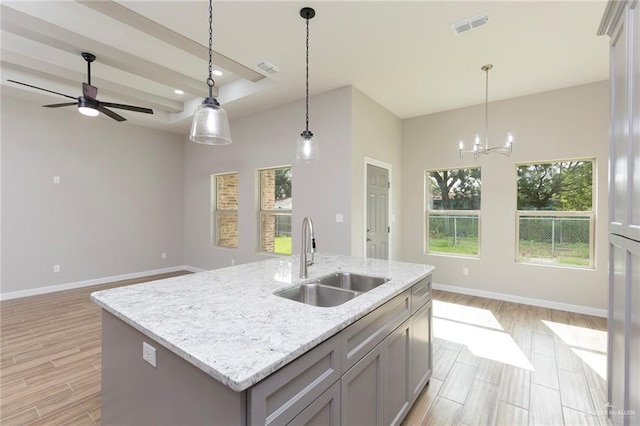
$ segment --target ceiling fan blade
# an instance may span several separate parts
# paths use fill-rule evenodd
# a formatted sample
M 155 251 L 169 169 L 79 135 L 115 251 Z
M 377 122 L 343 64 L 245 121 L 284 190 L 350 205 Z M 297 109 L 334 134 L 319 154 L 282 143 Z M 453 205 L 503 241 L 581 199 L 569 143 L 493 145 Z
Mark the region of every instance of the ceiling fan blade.
M 43 107 L 51 108 L 55 108 L 69 106 L 77 106 L 78 104 L 78 102 L 74 102 L 72 103 L 65 103 L 55 104 L 43 105 Z
M 100 103 L 97 108 L 98 110 L 113 119 L 120 122 L 127 120 L 125 118 L 110 110 L 104 107 L 105 106 L 101 103 Z
M 101 102 L 101 105 L 108 106 L 114 108 L 123 109 L 136 112 L 151 114 L 153 114 L 153 110 L 149 108 L 140 107 L 128 105 L 113 103 L 105 102 Z
M 57 92 L 39 87 L 24 83 L 13 80 L 8 79 L 7 81 L 22 85 L 40 90 L 52 93 L 66 97 L 72 99 L 77 99 L 77 97 L 75 97 L 58 92 Z
M 83 82 L 82 85 L 83 96 L 88 98 L 95 99 L 96 99 L 98 90 L 98 88 L 89 84 Z

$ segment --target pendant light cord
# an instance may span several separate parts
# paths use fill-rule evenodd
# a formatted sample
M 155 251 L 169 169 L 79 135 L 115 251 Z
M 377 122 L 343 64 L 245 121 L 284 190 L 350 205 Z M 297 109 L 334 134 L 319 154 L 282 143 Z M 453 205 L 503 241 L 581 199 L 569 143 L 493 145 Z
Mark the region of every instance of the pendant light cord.
M 213 88 L 215 84 L 212 75 L 213 68 L 212 63 L 212 45 L 213 31 L 212 27 L 213 15 L 213 7 L 212 5 L 213 1 L 209 0 L 209 38 L 208 43 L 209 41 L 208 50 L 209 59 L 208 68 L 208 76 L 207 83 L 209 90 L 209 98 L 213 98 Z
M 307 17 L 306 22 L 306 132 L 309 133 L 309 20 Z

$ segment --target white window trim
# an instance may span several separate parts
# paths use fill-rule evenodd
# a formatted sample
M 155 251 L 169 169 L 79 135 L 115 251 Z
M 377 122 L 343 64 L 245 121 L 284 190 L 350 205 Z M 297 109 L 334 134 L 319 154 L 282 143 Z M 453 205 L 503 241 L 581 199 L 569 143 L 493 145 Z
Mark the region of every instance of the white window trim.
M 423 176 L 424 182 L 424 219 L 423 248 L 423 252 L 428 255 L 451 257 L 457 257 L 479 259 L 481 255 L 482 239 L 482 223 L 481 210 L 434 210 L 429 208 L 429 201 L 431 186 L 429 173 L 438 171 L 468 169 L 477 169 L 481 170 L 481 166 L 462 166 L 464 167 L 441 168 L 426 169 Z M 473 255 L 458 253 L 436 252 L 429 251 L 429 235 L 430 231 L 429 222 L 429 218 L 431 214 L 441 214 L 459 216 L 477 216 L 478 220 L 478 253 Z M 479 186 L 482 188 L 482 178 Z M 482 191 L 481 192 L 481 205 L 482 203 Z

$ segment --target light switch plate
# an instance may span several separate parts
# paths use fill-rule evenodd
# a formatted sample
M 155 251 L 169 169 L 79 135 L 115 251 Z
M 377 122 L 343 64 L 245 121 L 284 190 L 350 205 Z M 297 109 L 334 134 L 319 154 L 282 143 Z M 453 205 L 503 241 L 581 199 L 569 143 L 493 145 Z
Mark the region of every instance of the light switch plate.
M 338 223 L 342 223 L 344 220 L 343 214 L 339 213 L 338 212 L 335 216 L 335 221 Z

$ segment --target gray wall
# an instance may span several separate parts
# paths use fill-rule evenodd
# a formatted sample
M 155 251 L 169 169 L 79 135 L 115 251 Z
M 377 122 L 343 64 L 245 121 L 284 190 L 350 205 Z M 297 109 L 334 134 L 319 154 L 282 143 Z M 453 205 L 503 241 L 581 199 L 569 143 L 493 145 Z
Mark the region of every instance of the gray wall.
M 237 264 L 269 258 L 275 255 L 258 253 L 258 188 L 257 169 L 292 164 L 293 181 L 292 186 L 293 207 L 292 211 L 293 253 L 299 253 L 301 220 L 306 216 L 312 216 L 319 251 L 343 254 L 350 254 L 351 212 L 351 87 L 346 87 L 310 98 L 310 129 L 319 141 L 321 150 L 321 162 L 314 164 L 294 163 L 296 141 L 305 124 L 304 101 L 292 103 L 230 122 L 233 143 L 226 146 L 203 146 L 184 140 L 185 164 L 185 229 L 184 233 L 185 263 L 203 269 L 217 268 L 231 265 L 232 260 Z M 238 249 L 214 247 L 211 236 L 211 200 L 210 175 L 225 172 L 238 172 L 239 198 Z M 344 223 L 335 223 L 336 212 L 344 215 Z
M 351 174 L 352 190 L 351 194 L 352 216 L 351 229 L 351 253 L 355 256 L 364 256 L 365 224 L 366 205 L 365 200 L 365 157 L 391 165 L 390 180 L 392 184 L 390 193 L 391 213 L 389 224 L 391 228 L 390 240 L 391 248 L 391 260 L 401 260 L 401 194 L 402 184 L 401 179 L 402 161 L 402 122 L 399 118 L 376 102 L 358 89 L 352 88 L 352 124 L 353 128 Z
M 127 123 L 118 123 L 103 116 L 92 118 L 83 117 L 73 108 L 51 110 L 42 108 L 38 104 L 2 97 L 2 261 L 1 292 L 6 293 L 166 268 L 183 264 L 183 203 L 184 155 L 181 137 L 169 133 L 147 129 Z M 61 264 L 61 272 L 53 273 L 53 264 Z M 53 176 L 60 176 L 61 184 L 53 185 Z M 161 260 L 161 252 L 167 252 L 167 259 Z
M 491 155 L 480 159 L 458 158 L 458 140 L 462 138 L 468 141 L 474 134 L 483 130 L 484 105 L 476 106 L 403 120 L 403 167 L 402 171 L 403 193 L 403 232 L 402 251 L 404 260 L 435 265 L 434 283 L 602 309 L 607 307 L 607 192 L 609 101 L 608 81 L 591 84 L 490 103 L 490 133 L 498 145 L 505 132 L 513 131 L 517 137 L 512 156 Z M 596 157 L 596 222 L 595 243 L 596 253 L 595 270 L 523 264 L 515 262 L 516 163 L 565 159 L 582 157 Z M 481 252 L 480 259 L 424 254 L 424 173 L 426 169 L 467 167 L 480 164 L 482 168 Z M 469 267 L 469 276 L 463 276 L 462 267 Z

